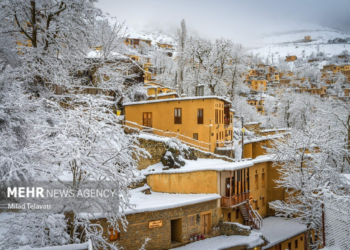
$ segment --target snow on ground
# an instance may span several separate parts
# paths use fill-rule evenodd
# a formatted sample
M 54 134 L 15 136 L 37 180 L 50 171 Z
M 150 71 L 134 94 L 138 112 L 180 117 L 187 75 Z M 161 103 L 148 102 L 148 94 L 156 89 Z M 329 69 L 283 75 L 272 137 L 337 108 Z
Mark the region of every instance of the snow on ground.
M 259 40 L 258 40 L 256 48 L 249 50 L 254 54 L 259 54 L 264 57 L 269 56 L 271 60 L 271 55 L 274 55 L 275 63 L 278 62 L 278 57 L 284 58 L 288 55 L 295 55 L 299 58 L 301 58 L 304 50 L 306 56 L 310 55 L 312 52 L 317 53 L 317 47 L 319 46 L 321 52 L 323 52 L 328 56 L 339 54 L 343 51 L 346 50 L 350 51 L 350 44 L 329 44 L 327 40 L 332 40 L 336 38 L 350 38 L 350 35 L 341 32 L 333 29 L 318 27 L 319 28 L 306 30 L 304 29 L 300 30 L 276 33 L 266 36 Z M 311 36 L 312 41 L 308 42 L 304 42 L 303 40 L 305 36 Z
M 219 250 L 237 246 L 245 246 L 248 248 L 253 248 L 264 243 L 264 241 L 260 238 L 261 234 L 256 232 L 250 232 L 252 233 L 248 236 L 224 236 L 226 235 L 205 239 L 206 240 L 197 241 L 193 243 L 188 244 L 188 245 L 173 249 L 180 250 L 198 250 L 196 249 L 205 250 Z
M 173 45 L 177 44 L 176 43 L 176 41 L 175 34 L 168 29 L 165 28 L 161 30 L 158 30 L 150 28 L 150 27 L 137 30 L 133 28 L 129 27 L 128 28 L 126 33 L 127 35 L 126 36 L 130 38 L 137 38 L 142 39 L 151 40 L 154 45 L 158 42 L 159 43 L 163 43 Z
M 38 248 L 33 248 L 29 246 L 24 246 L 26 247 L 19 248 L 19 250 L 93 250 L 92 245 L 90 241 L 89 239 L 89 241 L 81 244 L 74 244 L 59 246 L 54 246 Z
M 259 232 L 263 234 L 263 235 L 269 242 L 270 243 L 262 248 L 263 249 L 267 249 L 275 245 L 291 238 L 306 231 L 307 230 L 306 226 L 290 219 L 288 219 L 280 217 L 270 217 L 263 219 L 263 226 L 262 230 L 254 230 L 255 232 Z

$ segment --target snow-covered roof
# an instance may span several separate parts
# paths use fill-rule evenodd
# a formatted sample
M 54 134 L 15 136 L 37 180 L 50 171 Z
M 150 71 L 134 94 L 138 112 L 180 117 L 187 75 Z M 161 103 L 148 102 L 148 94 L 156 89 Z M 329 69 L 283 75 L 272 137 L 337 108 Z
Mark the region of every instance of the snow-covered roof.
M 223 101 L 227 103 L 231 103 L 230 101 L 224 98 L 216 96 L 200 96 L 198 97 L 189 97 L 179 98 L 165 99 L 157 100 L 145 101 L 133 102 L 125 103 L 124 106 L 138 105 L 145 104 L 156 103 L 174 101 L 186 101 L 190 100 L 207 99 L 217 99 Z
M 255 142 L 263 141 L 268 140 L 272 140 L 277 139 L 283 137 L 288 134 L 290 134 L 290 132 L 284 132 L 286 133 L 282 133 L 270 135 L 260 137 L 252 138 L 254 139 L 244 140 L 244 144 L 247 144 Z
M 300 234 L 305 232 L 307 230 L 306 225 L 301 224 L 293 220 L 280 217 L 270 217 L 263 219 L 263 228 L 260 230 L 254 230 L 254 231 L 262 233 L 265 238 L 269 241 L 269 244 L 263 247 L 262 249 L 267 249 L 273 246 L 289 239 Z
M 145 194 L 141 192 L 150 187 L 146 185 L 145 186 L 132 190 L 131 193 L 130 204 L 136 205 L 132 210 L 130 209 L 125 211 L 126 214 L 131 214 L 145 212 L 163 210 L 178 207 L 200 203 L 215 200 L 221 198 L 219 194 L 177 194 L 163 193 L 155 192 L 151 191 L 151 194 Z
M 263 155 L 265 156 L 260 156 L 252 160 L 250 159 L 237 162 L 230 162 L 219 159 L 207 159 L 199 158 L 195 161 L 196 160 L 184 160 L 186 164 L 183 167 L 175 169 L 163 170 L 163 166 L 161 162 L 152 165 L 145 169 L 141 170 L 142 175 L 162 174 L 179 173 L 185 173 L 201 171 L 232 171 L 250 167 L 257 163 L 272 161 L 272 157 L 268 155 Z
M 170 92 L 166 93 L 162 93 L 156 95 L 159 97 L 173 95 L 179 96 L 177 92 Z M 148 95 L 148 97 L 155 97 L 155 95 Z
M 245 246 L 250 249 L 258 246 L 264 244 L 264 242 L 260 236 L 262 235 L 256 232 L 250 232 L 252 233 L 248 236 L 240 236 L 236 235 L 228 236 L 224 235 L 203 240 L 194 242 L 178 248 L 175 249 L 178 250 L 193 250 L 197 249 L 206 250 L 218 250 L 231 248 L 237 246 Z
M 259 131 L 262 132 L 267 132 L 282 131 L 291 131 L 291 129 L 289 128 L 277 128 L 275 129 L 266 129 Z

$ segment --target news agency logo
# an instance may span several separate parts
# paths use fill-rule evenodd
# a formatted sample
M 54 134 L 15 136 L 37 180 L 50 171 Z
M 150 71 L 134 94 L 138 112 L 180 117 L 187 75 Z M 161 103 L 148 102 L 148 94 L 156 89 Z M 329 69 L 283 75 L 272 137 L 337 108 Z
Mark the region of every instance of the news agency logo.
M 70 189 L 46 189 L 42 187 L 7 187 L 7 198 L 75 198 L 73 197 L 80 198 L 107 198 L 114 197 L 116 191 L 111 189 L 80 189 L 76 190 Z

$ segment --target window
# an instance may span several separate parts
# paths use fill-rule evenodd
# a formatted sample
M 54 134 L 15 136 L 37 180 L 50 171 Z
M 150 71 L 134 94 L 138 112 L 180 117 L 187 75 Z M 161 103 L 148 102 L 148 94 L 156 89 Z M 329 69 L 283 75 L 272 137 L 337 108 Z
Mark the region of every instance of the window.
M 262 205 L 264 208 L 265 204 L 265 197 L 262 197 Z
M 236 219 L 239 219 L 239 209 L 237 207 L 236 212 Z
M 194 228 L 196 223 L 195 220 L 195 215 L 191 216 L 189 218 L 189 228 Z
M 203 109 L 198 109 L 197 114 L 197 123 L 199 124 L 203 124 Z
M 174 113 L 174 124 L 182 124 L 182 109 L 180 108 L 175 108 Z
M 218 109 L 215 109 L 215 124 L 218 124 Z
M 298 247 L 298 240 L 295 240 L 295 249 L 299 248 Z
M 227 218 L 228 222 L 231 222 L 231 212 L 229 212 Z
M 193 138 L 194 140 L 198 140 L 198 133 L 193 133 Z
M 255 178 L 255 189 L 258 190 L 258 176 L 256 173 Z
M 303 237 L 300 237 L 300 241 L 303 241 Z
M 119 237 L 119 232 L 113 229 L 109 229 L 110 234 L 109 239 L 110 241 L 114 241 L 118 239 Z
M 262 187 L 265 188 L 265 173 L 262 173 Z
M 289 242 L 288 245 L 288 249 L 291 250 L 291 242 Z

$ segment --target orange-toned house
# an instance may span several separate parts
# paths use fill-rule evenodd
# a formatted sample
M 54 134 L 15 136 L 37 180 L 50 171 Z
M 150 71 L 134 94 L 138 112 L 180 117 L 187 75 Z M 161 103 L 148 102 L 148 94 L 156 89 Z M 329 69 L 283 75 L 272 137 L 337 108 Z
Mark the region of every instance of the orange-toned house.
M 219 97 L 211 96 L 200 96 L 196 97 L 174 98 L 150 101 L 127 103 L 124 105 L 125 115 L 125 124 L 128 126 L 150 130 L 154 133 L 164 136 L 177 137 L 181 140 L 189 144 L 206 151 L 214 152 L 217 147 L 223 147 L 228 143 L 232 143 L 233 133 L 233 129 L 232 125 L 233 119 L 233 112 L 231 109 L 231 103 L 227 100 Z
M 124 41 L 124 43 L 128 46 L 132 46 L 134 48 L 138 47 L 140 45 L 140 41 L 141 42 L 148 44 L 150 47 L 152 41 L 147 39 L 133 38 L 126 38 Z
M 246 81 L 246 84 L 252 89 L 250 90 L 259 91 L 266 91 L 267 89 L 267 80 L 260 79 L 262 80 L 250 80 Z
M 286 56 L 286 60 L 284 61 L 288 62 L 295 61 L 297 60 L 297 56 L 293 55 L 291 56 Z

